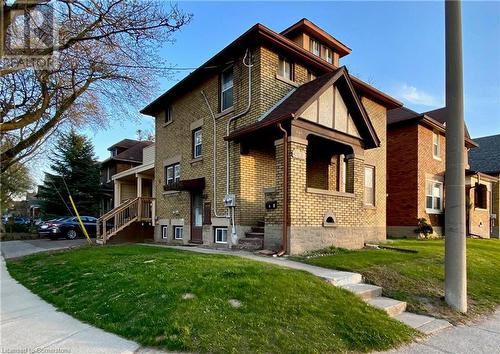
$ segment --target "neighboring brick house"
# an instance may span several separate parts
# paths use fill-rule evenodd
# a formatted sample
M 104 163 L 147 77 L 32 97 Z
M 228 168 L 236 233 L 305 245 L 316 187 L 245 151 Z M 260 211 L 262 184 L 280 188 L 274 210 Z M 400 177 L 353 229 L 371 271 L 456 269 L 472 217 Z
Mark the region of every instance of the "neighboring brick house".
M 150 141 L 141 141 L 129 139 L 125 139 L 107 148 L 110 153 L 110 157 L 100 163 L 102 195 L 100 205 L 100 213 L 103 214 L 114 208 L 116 203 L 122 201 L 115 201 L 114 194 L 114 184 L 111 176 L 142 164 L 143 160 L 143 148 L 154 143 Z
M 351 52 L 349 48 L 305 18 L 279 34 L 258 23 L 141 111 L 156 118 L 156 224 L 155 241 L 176 244 L 197 243 L 215 247 L 264 248 L 295 254 L 332 245 L 349 248 L 362 248 L 365 241 L 381 240 L 386 238 L 386 111 L 401 106 L 401 103 L 349 74 L 345 67 L 340 67 L 339 59 Z
M 469 161 L 471 170 L 481 172 L 497 178 L 497 181 L 493 183 L 491 196 L 492 204 L 491 208 L 492 216 L 492 236 L 500 239 L 500 229 L 499 225 L 500 219 L 500 140 L 500 134 L 497 135 L 489 136 L 473 139 L 479 144 L 479 147 L 469 152 Z
M 446 112 L 444 108 L 420 114 L 406 108 L 401 107 L 388 112 L 387 151 L 387 190 L 388 194 L 387 203 L 387 232 L 389 236 L 417 236 L 415 231 L 419 218 L 424 218 L 433 226 L 435 234 L 440 235 L 444 234 L 445 182 L 445 140 Z M 490 223 L 489 210 L 491 203 L 489 192 L 495 179 L 491 176 L 481 175 L 478 182 L 477 174 L 469 170 L 468 161 L 469 150 L 478 146 L 470 137 L 465 126 L 465 141 L 464 152 L 466 164 L 465 178 L 466 188 L 465 192 L 468 205 L 467 220 L 467 233 L 483 237 L 490 237 Z

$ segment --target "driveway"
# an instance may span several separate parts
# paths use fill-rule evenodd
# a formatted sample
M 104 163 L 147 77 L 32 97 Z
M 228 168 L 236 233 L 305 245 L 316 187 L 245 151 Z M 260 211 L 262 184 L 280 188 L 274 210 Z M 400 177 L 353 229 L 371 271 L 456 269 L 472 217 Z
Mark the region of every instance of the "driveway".
M 28 240 L 6 241 L 0 243 L 0 247 L 2 255 L 6 259 L 20 257 L 40 252 L 55 250 L 67 249 L 84 245 L 88 242 L 84 239 L 66 240 L 58 240 L 42 239 Z

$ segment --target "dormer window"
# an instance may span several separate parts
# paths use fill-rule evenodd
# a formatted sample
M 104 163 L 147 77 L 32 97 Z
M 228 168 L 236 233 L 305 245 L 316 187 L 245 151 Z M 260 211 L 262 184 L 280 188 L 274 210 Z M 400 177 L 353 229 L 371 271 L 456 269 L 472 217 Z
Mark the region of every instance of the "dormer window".
M 221 73 L 220 86 L 220 102 L 221 112 L 232 107 L 233 107 L 233 67 L 231 66 L 225 70 Z
M 294 81 L 294 70 L 293 63 L 282 57 L 279 58 L 278 75 L 281 77 L 291 81 Z
M 332 64 L 333 62 L 333 54 L 331 49 L 327 47 L 323 47 L 323 51 L 324 55 L 323 59 L 325 59 L 328 63 Z
M 310 39 L 310 51 L 314 54 L 318 56 L 320 56 L 321 52 L 321 47 L 319 42 L 313 39 Z

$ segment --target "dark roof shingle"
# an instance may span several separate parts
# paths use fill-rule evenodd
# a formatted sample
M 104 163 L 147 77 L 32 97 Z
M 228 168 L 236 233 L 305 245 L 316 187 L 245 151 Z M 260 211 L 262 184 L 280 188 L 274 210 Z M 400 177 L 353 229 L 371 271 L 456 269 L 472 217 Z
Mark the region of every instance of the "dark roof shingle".
M 488 174 L 493 174 L 500 173 L 500 134 L 473 139 L 475 142 L 479 144 L 479 147 L 469 150 L 469 159 L 470 169 Z

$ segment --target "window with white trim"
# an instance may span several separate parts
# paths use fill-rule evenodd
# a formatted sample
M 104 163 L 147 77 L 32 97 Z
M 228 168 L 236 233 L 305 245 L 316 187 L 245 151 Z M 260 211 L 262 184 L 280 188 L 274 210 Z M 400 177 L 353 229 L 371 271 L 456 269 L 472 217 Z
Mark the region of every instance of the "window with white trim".
M 436 159 L 440 159 L 440 144 L 439 133 L 435 132 L 433 132 L 433 157 Z
M 215 228 L 215 243 L 227 243 L 227 228 Z
M 231 108 L 233 105 L 233 67 L 231 66 L 223 71 L 221 74 L 220 83 L 220 103 L 221 111 Z
M 426 201 L 425 199 L 426 211 L 429 213 L 438 213 L 442 212 L 443 206 L 442 207 L 443 195 L 443 183 L 438 181 L 430 180 L 426 180 Z
M 278 76 L 290 80 L 290 81 L 294 81 L 294 70 L 293 63 L 282 57 L 279 58 L 278 72 Z
M 161 229 L 162 233 L 162 239 L 168 239 L 168 226 L 166 225 L 162 225 Z
M 202 156 L 202 132 L 201 128 L 199 128 L 193 131 L 193 158 L 198 158 Z
M 365 166 L 365 204 L 367 205 L 374 206 L 375 204 L 375 167 L 373 166 Z
M 331 49 L 327 47 L 323 47 L 323 51 L 324 55 L 323 59 L 325 59 L 329 64 L 333 63 L 333 53 Z
M 318 56 L 320 56 L 321 52 L 321 46 L 319 42 L 314 39 L 311 38 L 310 41 L 310 51 L 314 54 Z
M 167 185 L 171 185 L 180 181 L 180 165 L 181 164 L 178 163 L 171 165 L 165 167 L 166 186 Z
M 181 226 L 174 226 L 173 229 L 174 235 L 174 239 L 177 240 L 182 240 L 183 238 L 183 227 Z

